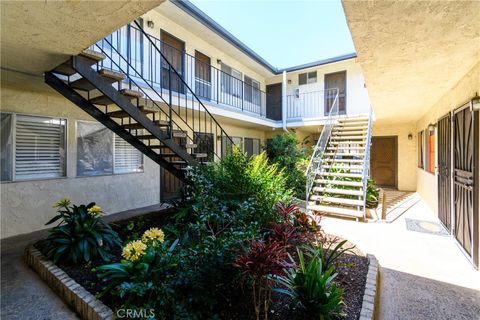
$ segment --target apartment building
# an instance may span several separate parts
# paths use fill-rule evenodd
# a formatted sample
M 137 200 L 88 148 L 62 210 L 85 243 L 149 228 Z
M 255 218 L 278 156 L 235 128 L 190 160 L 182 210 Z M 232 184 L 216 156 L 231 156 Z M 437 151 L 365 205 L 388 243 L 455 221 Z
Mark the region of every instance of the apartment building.
M 95 10 L 81 3 L 74 8 L 65 3 L 36 4 L 26 10 L 23 3 L 2 4 L 2 43 L 6 49 L 2 51 L 2 108 L 1 112 L 2 148 L 1 170 L 2 238 L 42 229 L 52 212 L 51 205 L 61 197 L 70 197 L 74 203 L 97 202 L 109 213 L 156 204 L 175 195 L 179 187 L 182 167 L 190 161 L 204 162 L 217 160 L 228 151 L 231 144 L 238 144 L 249 156 L 260 153 L 267 139 L 286 130 L 295 130 L 300 140 L 308 136 L 311 143 L 317 140 L 327 120 L 331 104 L 336 104 L 342 117 L 369 114 L 370 104 L 361 69 L 355 53 L 284 69 L 275 68 L 188 1 L 153 1 L 136 5 L 126 2 L 111 7 L 101 3 L 94 5 Z M 139 108 L 135 111 L 129 108 L 131 103 Z M 126 109 L 111 106 L 112 101 Z M 77 17 L 71 21 L 64 16 Z M 136 121 L 130 119 L 132 111 Z

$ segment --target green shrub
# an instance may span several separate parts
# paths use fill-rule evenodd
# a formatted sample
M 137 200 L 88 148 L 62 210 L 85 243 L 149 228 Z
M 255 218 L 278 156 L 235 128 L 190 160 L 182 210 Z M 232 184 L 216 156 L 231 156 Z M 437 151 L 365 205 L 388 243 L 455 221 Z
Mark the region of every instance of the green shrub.
M 329 320 L 341 316 L 343 305 L 342 299 L 343 295 L 343 291 L 332 282 L 336 276 L 333 266 L 323 272 L 322 261 L 318 256 L 313 256 L 310 261 L 306 264 L 302 251 L 297 249 L 299 261 L 298 267 L 293 267 L 288 269 L 285 276 L 281 276 L 277 277 L 277 282 L 285 288 L 275 288 L 275 291 L 285 294 L 293 298 L 292 303 L 296 305 L 301 305 L 310 316 L 316 319 Z M 290 257 L 293 263 L 294 259 Z
M 311 257 L 316 257 L 321 260 L 322 264 L 322 273 L 329 269 L 337 266 L 337 261 L 339 257 L 348 252 L 352 252 L 355 246 L 346 246 L 347 240 L 340 241 L 335 237 L 332 239 L 323 239 L 313 244 L 302 246 Z
M 297 198 L 304 199 L 305 197 L 305 191 L 306 179 L 304 174 L 308 161 L 307 153 L 305 148 L 298 148 L 299 142 L 297 139 L 295 133 L 285 133 L 276 136 L 267 142 L 266 151 L 268 158 L 271 162 L 278 165 L 278 166 L 283 172 L 286 178 L 287 186 L 293 190 L 294 194 Z
M 111 257 L 110 253 L 113 248 L 121 245 L 119 237 L 101 217 L 102 209 L 94 203 L 77 206 L 76 205 L 70 206 L 70 200 L 65 198 L 59 201 L 55 206 L 58 210 L 58 214 L 45 224 L 48 225 L 59 220 L 59 224 L 51 229 L 47 238 L 42 243 L 45 249 L 46 255 L 55 263 L 60 260 L 70 263 L 89 262 L 93 259 L 99 257 L 107 262 Z

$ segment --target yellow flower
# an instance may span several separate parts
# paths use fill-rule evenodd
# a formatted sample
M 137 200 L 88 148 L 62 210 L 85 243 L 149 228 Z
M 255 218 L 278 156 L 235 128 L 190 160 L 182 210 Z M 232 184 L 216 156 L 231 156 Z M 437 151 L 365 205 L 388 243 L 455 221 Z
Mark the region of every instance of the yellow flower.
M 102 208 L 99 206 L 95 205 L 88 209 L 87 208 L 88 215 L 89 213 L 92 217 L 96 217 L 102 214 Z
M 154 227 L 156 228 L 151 228 L 145 231 L 142 237 L 142 241 L 145 243 L 149 241 L 150 240 L 155 240 L 161 242 L 161 243 L 164 242 L 164 233 L 161 229 Z
M 53 208 L 67 208 L 70 204 L 71 202 L 69 198 L 63 198 L 53 205 Z
M 143 242 L 139 240 L 135 240 L 130 242 L 123 248 L 122 257 L 133 262 L 137 260 L 143 255 L 145 254 L 145 251 L 147 247 Z

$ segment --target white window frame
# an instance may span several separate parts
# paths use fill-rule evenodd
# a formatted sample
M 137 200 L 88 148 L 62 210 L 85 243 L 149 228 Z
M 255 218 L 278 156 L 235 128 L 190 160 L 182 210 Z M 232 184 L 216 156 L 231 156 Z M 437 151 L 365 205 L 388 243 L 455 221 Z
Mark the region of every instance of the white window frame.
M 117 172 L 115 165 L 115 154 L 116 150 L 115 147 L 115 143 L 116 139 L 123 139 L 117 135 L 112 131 L 108 131 L 113 135 L 112 152 L 112 173 L 101 174 L 95 175 L 79 175 L 78 170 L 76 172 L 76 178 L 82 178 L 97 177 L 128 174 L 145 173 L 145 159 L 144 154 L 139 151 L 139 150 L 135 148 L 141 154 L 142 160 L 142 169 L 137 171 L 121 172 Z M 77 142 L 78 136 L 78 122 L 89 123 L 100 123 L 95 121 L 81 120 L 77 120 L 75 128 L 75 141 L 76 145 L 75 145 L 77 152 L 78 150 Z M 78 163 L 78 152 L 77 155 L 75 165 L 77 169 Z M 130 147 L 134 148 L 133 146 Z
M 12 125 L 10 134 L 12 135 L 12 153 L 11 157 L 12 167 L 11 180 L 0 181 L 3 183 L 13 183 L 33 181 L 38 181 L 59 179 L 63 179 L 67 178 L 68 170 L 68 156 L 69 152 L 68 147 L 68 135 L 69 127 L 67 118 L 60 117 L 48 115 L 29 114 L 23 113 L 9 112 L 1 111 L 2 114 L 10 114 L 11 116 Z M 31 117 L 38 118 L 43 118 L 63 121 L 64 129 L 63 139 L 64 151 L 63 175 L 55 177 L 39 177 L 25 178 L 17 179 L 16 172 L 16 130 L 17 116 Z

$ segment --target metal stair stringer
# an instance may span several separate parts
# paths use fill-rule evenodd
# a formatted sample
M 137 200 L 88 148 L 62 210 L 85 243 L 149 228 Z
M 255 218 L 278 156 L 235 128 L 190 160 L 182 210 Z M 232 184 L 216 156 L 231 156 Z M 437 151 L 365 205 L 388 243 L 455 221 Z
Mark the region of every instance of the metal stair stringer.
M 51 72 L 45 72 L 45 82 L 54 89 L 66 98 L 86 112 L 106 127 L 114 132 L 137 149 L 181 180 L 186 179 L 182 171 L 174 166 L 148 146 L 142 142 L 107 115 L 102 112 L 94 105 L 67 84 L 57 77 Z M 164 140 L 165 145 L 173 143 L 168 139 L 167 135 L 157 131 L 158 139 Z M 112 89 L 110 90 L 105 89 L 104 95 L 109 93 L 112 98 L 115 94 L 109 91 L 115 91 L 114 87 L 109 87 Z M 124 104 L 128 107 L 134 108 L 129 101 L 125 99 Z M 147 118 L 147 121 L 152 121 Z M 171 146 L 175 148 L 177 146 Z
M 88 64 L 85 58 L 78 56 L 74 56 L 72 59 L 72 67 L 83 77 L 94 85 L 100 92 L 106 96 L 132 117 L 136 121 L 140 124 L 166 146 L 172 150 L 179 157 L 189 164 L 193 165 L 197 165 L 197 160 L 192 157 L 188 152 L 170 139 L 170 137 L 161 131 L 159 127 L 136 107 L 126 98 L 119 93 L 119 91 L 103 80 Z

